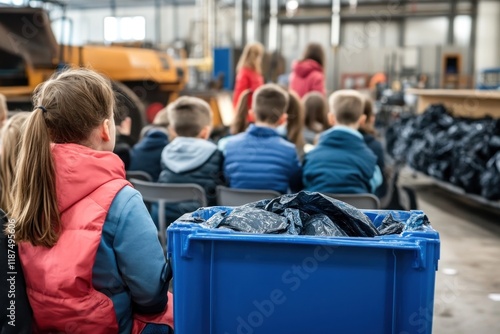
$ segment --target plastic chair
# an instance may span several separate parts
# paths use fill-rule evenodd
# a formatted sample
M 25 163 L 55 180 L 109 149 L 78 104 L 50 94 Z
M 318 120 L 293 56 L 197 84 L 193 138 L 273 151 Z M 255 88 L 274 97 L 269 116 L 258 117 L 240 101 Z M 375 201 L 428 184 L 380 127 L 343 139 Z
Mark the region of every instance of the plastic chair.
M 325 193 L 324 195 L 328 196 L 335 199 L 342 201 L 355 207 L 359 209 L 380 209 L 380 201 L 375 195 L 367 193 L 368 194 L 331 194 Z
M 238 206 L 257 201 L 267 199 L 271 199 L 277 197 L 281 195 L 279 192 L 271 190 L 240 189 L 230 188 L 222 186 L 217 186 L 216 191 L 217 204 L 221 206 Z
M 204 189 L 200 186 L 196 184 L 175 184 L 157 183 L 144 181 L 132 178 L 130 181 L 135 188 L 140 192 L 144 200 L 144 201 L 158 203 L 158 211 L 159 233 L 160 240 L 165 250 L 166 244 L 166 228 L 165 205 L 168 203 L 174 203 L 186 201 L 195 201 L 199 203 L 201 207 L 207 206 L 207 201 Z
M 132 179 L 140 180 L 142 181 L 153 182 L 153 179 L 151 175 L 146 172 L 142 171 L 127 171 L 126 174 L 126 179 L 130 181 Z

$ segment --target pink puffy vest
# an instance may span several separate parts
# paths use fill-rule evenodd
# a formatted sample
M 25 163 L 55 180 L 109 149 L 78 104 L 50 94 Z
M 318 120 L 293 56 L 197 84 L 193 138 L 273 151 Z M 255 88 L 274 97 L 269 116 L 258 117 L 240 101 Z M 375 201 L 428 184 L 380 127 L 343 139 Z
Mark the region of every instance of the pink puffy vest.
M 101 239 L 102 228 L 112 201 L 116 195 L 128 182 L 123 179 L 115 179 L 104 184 L 62 213 L 63 230 L 56 245 L 52 248 L 34 247 L 26 242 L 19 245 L 19 252 L 26 279 L 28 296 L 34 315 L 34 322 L 35 332 L 40 333 L 114 333 L 118 333 L 118 326 L 112 302 L 108 297 L 94 289 L 92 285 L 92 270 L 96 255 Z

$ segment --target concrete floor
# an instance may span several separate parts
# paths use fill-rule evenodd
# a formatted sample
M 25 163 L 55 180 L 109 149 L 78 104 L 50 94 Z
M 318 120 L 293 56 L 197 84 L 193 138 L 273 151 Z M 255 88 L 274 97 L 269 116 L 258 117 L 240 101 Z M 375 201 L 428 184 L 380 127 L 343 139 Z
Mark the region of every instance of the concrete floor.
M 500 213 L 495 214 L 472 206 L 465 205 L 448 192 L 444 191 L 433 185 L 431 179 L 420 177 L 414 179 L 407 174 L 402 176 L 400 183 L 411 186 L 417 192 L 419 208 L 427 214 L 435 230 L 440 233 L 441 245 L 441 257 L 436 279 L 433 333 L 474 334 L 489 334 L 500 333 L 500 300 L 495 302 L 489 294 L 497 294 L 500 299 Z

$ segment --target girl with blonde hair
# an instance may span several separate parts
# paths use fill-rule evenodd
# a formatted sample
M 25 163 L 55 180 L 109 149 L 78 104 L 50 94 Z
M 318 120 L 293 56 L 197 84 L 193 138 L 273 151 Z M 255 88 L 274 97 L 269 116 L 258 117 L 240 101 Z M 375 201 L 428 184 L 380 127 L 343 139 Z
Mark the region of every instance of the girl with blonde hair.
M 261 66 L 264 53 L 264 49 L 263 45 L 257 42 L 246 44 L 236 68 L 237 73 L 233 97 L 233 105 L 236 109 L 241 94 L 246 90 L 250 90 L 253 94 L 253 92 L 258 88 L 264 84 L 264 79 L 263 79 Z M 251 108 L 252 99 L 252 95 L 251 93 L 248 99 L 248 107 Z
M 167 297 L 169 269 L 155 227 L 139 193 L 126 181 L 123 162 L 112 152 L 115 144 L 115 127 L 114 120 L 115 96 L 109 81 L 95 72 L 85 69 L 74 69 L 57 74 L 36 88 L 33 99 L 35 108 L 27 121 L 19 156 L 14 184 L 11 216 L 15 221 L 15 238 L 18 243 L 21 264 L 25 274 L 27 291 L 33 314 L 35 332 L 138 333 L 149 326 L 161 326 L 162 332 L 169 333 L 172 322 L 171 298 Z
M 11 190 L 14 180 L 17 159 L 19 154 L 21 140 L 24 129 L 24 125 L 30 114 L 25 112 L 17 113 L 8 120 L 3 127 L 0 134 L 1 147 L 0 154 L 0 208 L 9 213 L 13 203 Z

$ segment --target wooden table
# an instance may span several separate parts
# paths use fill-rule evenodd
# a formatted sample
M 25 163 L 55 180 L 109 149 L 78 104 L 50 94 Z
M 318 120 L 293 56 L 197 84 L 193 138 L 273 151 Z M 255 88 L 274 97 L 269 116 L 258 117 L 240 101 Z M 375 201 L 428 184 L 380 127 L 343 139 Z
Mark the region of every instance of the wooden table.
M 408 89 L 407 93 L 419 96 L 417 112 L 421 113 L 432 104 L 443 104 L 452 112 L 454 116 L 461 117 L 478 118 L 482 118 L 486 116 L 490 116 L 494 118 L 500 118 L 500 91 L 461 90 L 431 89 Z

